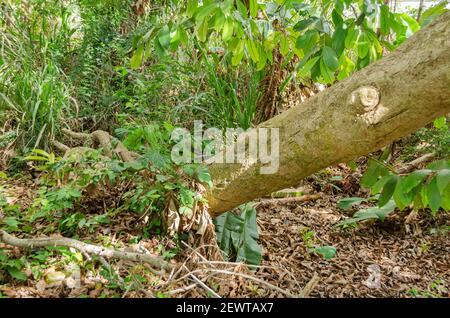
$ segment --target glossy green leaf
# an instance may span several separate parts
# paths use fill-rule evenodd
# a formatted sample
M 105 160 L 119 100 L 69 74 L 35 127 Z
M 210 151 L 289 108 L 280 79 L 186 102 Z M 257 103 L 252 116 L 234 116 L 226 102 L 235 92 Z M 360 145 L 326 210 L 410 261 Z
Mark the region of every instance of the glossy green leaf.
M 410 192 L 410 191 L 422 182 L 432 171 L 428 169 L 424 169 L 422 170 L 417 170 L 409 174 L 402 182 L 402 191 L 406 193 Z
M 337 225 L 345 225 L 353 223 L 370 219 L 378 219 L 382 221 L 392 212 L 395 210 L 396 206 L 394 200 L 390 200 L 387 204 L 382 207 L 373 207 L 366 209 L 361 210 L 355 213 L 353 217 L 346 219 Z
M 390 175 L 384 186 L 378 201 L 378 206 L 381 207 L 388 203 L 389 201 L 392 197 L 394 193 L 395 189 L 397 185 L 398 177 L 395 175 Z
M 389 22 L 390 17 L 389 8 L 388 6 L 383 4 L 380 9 L 380 30 L 382 34 L 386 35 L 388 34 L 390 29 Z
M 303 75 L 304 76 L 309 73 L 314 66 L 316 64 L 320 57 L 319 56 L 312 58 L 308 60 L 307 61 L 307 62 L 302 65 L 304 66 L 298 66 L 300 67 L 299 74 Z M 301 64 L 303 62 L 302 60 Z
M 343 52 L 345 48 L 345 39 L 347 35 L 347 29 L 345 29 L 341 26 L 339 26 L 335 31 L 332 38 L 332 47 L 336 52 L 337 55 L 341 55 Z
M 339 208 L 344 209 L 348 209 L 355 205 L 359 204 L 363 202 L 367 202 L 368 200 L 367 198 L 351 197 L 349 198 L 345 198 L 340 200 L 338 204 Z
M 435 176 L 431 181 L 427 188 L 427 195 L 430 208 L 431 209 L 433 214 L 435 215 L 439 209 L 441 205 L 441 197 L 437 184 L 437 179 Z
M 332 71 L 334 71 L 338 69 L 339 65 L 338 59 L 336 54 L 334 50 L 331 48 L 327 46 L 324 46 L 322 50 L 322 58 L 326 66 Z
M 450 183 L 450 170 L 448 169 L 441 169 L 443 170 L 439 170 L 436 175 L 436 184 L 439 191 L 442 194 L 447 187 Z
M 186 13 L 188 17 L 192 17 L 196 12 L 198 8 L 198 0 L 188 0 L 187 5 Z
M 354 47 L 359 37 L 359 30 L 353 26 L 348 31 L 345 39 L 345 43 L 344 43 L 346 48 L 350 49 Z
M 257 0 L 249 0 L 249 7 L 250 15 L 252 18 L 256 17 L 256 16 L 258 12 L 258 7 Z
M 322 77 L 325 82 L 325 83 L 329 84 L 333 83 L 334 79 L 334 76 L 333 71 L 328 68 L 323 59 L 323 56 L 320 61 L 320 69 Z
M 197 13 L 195 17 L 195 19 L 199 24 L 199 22 L 203 22 L 216 8 L 216 4 L 215 3 L 211 3 L 211 4 L 200 6 L 202 7 L 198 8 Z
M 358 46 L 357 44 L 358 53 L 358 57 L 362 59 L 366 57 L 369 52 L 369 47 L 370 45 L 366 34 L 364 33 L 362 33 L 358 40 Z
M 289 41 L 288 37 L 287 37 L 283 35 L 280 40 L 280 53 L 284 56 L 286 56 L 289 51 L 290 44 Z
M 307 55 L 315 45 L 319 39 L 319 36 L 316 30 L 308 30 L 301 36 L 297 39 L 296 44 L 296 48 L 303 50 L 304 54 Z
M 228 42 L 226 41 L 230 40 L 233 34 L 234 26 L 234 22 L 232 18 L 228 17 L 225 22 L 224 25 L 222 32 L 222 37 L 223 41 Z
M 246 42 L 246 46 L 247 50 L 249 53 L 250 57 L 254 63 L 258 63 L 259 59 L 259 54 L 258 49 L 255 43 L 255 42 L 250 39 L 247 39 Z

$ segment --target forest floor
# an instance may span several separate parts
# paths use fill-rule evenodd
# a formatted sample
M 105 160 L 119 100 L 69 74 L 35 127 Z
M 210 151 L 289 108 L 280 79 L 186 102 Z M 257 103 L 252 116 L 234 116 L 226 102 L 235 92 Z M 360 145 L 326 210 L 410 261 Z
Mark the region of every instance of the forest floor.
M 135 249 L 143 248 L 153 254 L 166 254 L 173 258 L 171 262 L 178 265 L 179 270 L 171 273 L 156 273 L 140 265 L 121 261 L 108 263 L 111 272 L 109 278 L 102 269 L 103 264 L 63 250 L 26 251 L 0 244 L 0 248 L 7 249 L 17 258 L 28 259 L 25 271 L 28 277 L 24 281 L 12 280 L 0 286 L 0 293 L 8 297 L 207 297 L 215 296 L 230 297 L 282 297 L 291 296 L 330 297 L 450 297 L 450 237 L 447 232 L 450 221 L 449 214 L 441 213 L 436 219 L 427 214 L 414 218 L 408 217 L 408 213 L 394 213 L 383 222 L 371 221 L 345 228 L 335 227 L 349 212 L 339 209 L 337 202 L 345 195 L 337 193 L 335 187 L 327 187 L 321 192 L 317 191 L 317 179 L 313 178 L 301 184 L 303 191 L 312 194 L 320 194 L 320 198 L 304 202 L 284 199 L 267 198 L 256 201 L 260 238 L 259 242 L 263 248 L 263 260 L 261 266 L 252 272 L 245 264 L 209 261 L 186 244 L 178 248 L 175 241 L 162 237 L 143 238 L 138 244 L 131 244 L 139 231 L 136 226 L 136 216 L 126 213 L 115 216 L 110 223 L 82 233 L 78 239 L 91 242 Z M 20 205 L 23 211 L 30 206 L 38 187 L 31 178 L 0 180 L 0 189 L 12 204 Z M 33 236 L 45 234 L 53 236 L 58 232 L 47 223 L 34 222 Z M 311 250 L 316 246 L 333 246 L 336 250 L 335 256 L 327 260 Z M 62 279 L 48 279 L 52 273 L 62 273 Z M 334 168 L 333 174 L 339 173 L 340 168 Z M 0 210 L 0 218 L 5 217 Z

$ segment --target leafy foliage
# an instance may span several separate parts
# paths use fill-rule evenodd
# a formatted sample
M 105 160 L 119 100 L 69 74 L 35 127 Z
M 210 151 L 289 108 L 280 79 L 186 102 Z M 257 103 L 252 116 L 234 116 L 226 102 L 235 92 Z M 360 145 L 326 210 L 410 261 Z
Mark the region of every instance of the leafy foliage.
M 215 219 L 217 238 L 219 246 L 222 250 L 227 258 L 230 259 L 234 257 L 237 262 L 242 261 L 252 265 L 259 265 L 261 261 L 262 248 L 258 245 L 257 241 L 259 237 L 256 221 L 256 210 L 248 204 L 240 207 L 241 214 L 239 215 L 232 212 L 226 212 Z
M 414 171 L 406 175 L 397 174 L 393 168 L 384 163 L 377 160 L 371 160 L 369 165 L 361 181 L 362 185 L 371 189 L 372 197 L 368 199 L 360 198 L 350 198 L 342 199 L 339 203 L 340 208 L 347 209 L 353 205 L 372 200 L 377 200 L 378 206 L 365 209 L 356 212 L 354 216 L 338 224 L 345 225 L 368 219 L 379 219 L 383 221 L 389 213 L 393 212 L 397 208 L 401 211 L 410 206 L 416 210 L 429 208 L 434 217 L 441 208 L 445 211 L 450 211 L 450 161 L 446 160 L 442 160 L 431 163 L 424 169 Z
M 169 51 L 175 51 L 179 45 L 188 45 L 190 38 L 189 31 L 193 31 L 194 38 L 207 46 L 222 45 L 231 57 L 232 65 L 237 66 L 245 59 L 254 65 L 257 70 L 262 70 L 273 61 L 273 52 L 276 48 L 290 60 L 295 54 L 301 61 L 298 65 L 297 70 L 301 76 L 310 75 L 313 80 L 324 83 L 331 83 L 336 79 L 344 79 L 355 69 L 359 69 L 380 58 L 383 53 L 383 47 L 392 50 L 420 28 L 420 24 L 406 14 L 391 12 L 388 6 L 382 1 L 375 0 L 359 1 L 325 1 L 322 7 L 308 1 L 249 1 L 248 6 L 240 1 L 204 1 L 189 0 L 178 6 L 177 20 L 164 21 L 136 39 L 135 52 L 131 60 L 131 66 L 135 68 L 142 66 L 142 61 L 149 57 L 152 49 L 161 56 Z M 422 21 L 423 25 L 445 9 L 445 5 L 425 13 Z

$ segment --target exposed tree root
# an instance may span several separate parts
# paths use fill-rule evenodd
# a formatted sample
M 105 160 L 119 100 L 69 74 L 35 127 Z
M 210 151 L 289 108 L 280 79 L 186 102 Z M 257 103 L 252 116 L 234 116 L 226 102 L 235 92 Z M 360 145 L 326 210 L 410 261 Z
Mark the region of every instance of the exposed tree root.
M 97 130 L 89 134 L 87 133 L 81 133 L 72 131 L 68 129 L 62 129 L 62 132 L 67 136 L 76 142 L 81 143 L 84 145 L 88 145 L 93 148 L 101 148 L 104 155 L 110 158 L 115 154 L 119 156 L 123 162 L 131 162 L 137 158 L 138 154 L 128 150 L 120 141 L 114 143 L 114 139 L 108 132 L 101 130 Z M 71 148 L 57 141 L 53 143 L 56 148 L 61 151 L 67 154 L 67 152 L 75 148 Z M 112 145 L 115 144 L 115 147 Z
M 156 268 L 169 270 L 173 267 L 170 264 L 159 257 L 153 256 L 146 254 L 130 252 L 126 252 L 100 246 L 84 243 L 80 241 L 68 238 L 48 238 L 26 239 L 19 239 L 9 234 L 2 230 L 0 230 L 0 241 L 10 245 L 22 248 L 29 248 L 53 246 L 57 246 L 70 247 L 76 249 L 84 254 L 102 256 L 100 257 L 120 259 L 129 261 L 146 263 Z

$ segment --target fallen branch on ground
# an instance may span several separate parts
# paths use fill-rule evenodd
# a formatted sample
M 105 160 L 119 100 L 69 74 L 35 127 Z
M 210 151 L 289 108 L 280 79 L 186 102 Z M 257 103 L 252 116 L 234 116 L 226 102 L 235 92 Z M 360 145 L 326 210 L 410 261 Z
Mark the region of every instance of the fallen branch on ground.
M 401 174 L 405 174 L 410 172 L 416 168 L 420 165 L 424 163 L 426 163 L 432 160 L 436 157 L 436 154 L 434 153 L 428 153 L 408 163 L 404 166 L 398 169 L 397 168 L 397 172 Z
M 140 253 L 126 252 L 100 246 L 84 243 L 75 239 L 65 238 L 48 238 L 26 239 L 19 239 L 9 234 L 2 230 L 0 230 L 0 241 L 1 241 L 7 244 L 23 248 L 29 248 L 53 246 L 62 246 L 76 249 L 83 253 L 100 256 L 107 258 L 113 258 L 136 262 L 146 263 L 154 267 L 169 270 L 173 267 L 169 263 L 158 257 Z
M 274 198 L 268 199 L 262 199 L 261 201 L 265 203 L 267 202 L 286 203 L 299 203 L 317 200 L 321 198 L 321 195 L 317 194 L 313 194 L 311 195 L 305 195 L 297 197 Z
M 301 298 L 305 298 L 309 297 L 309 296 L 313 290 L 318 284 L 320 280 L 319 274 L 315 273 L 311 279 L 303 289 L 301 292 L 299 297 Z

